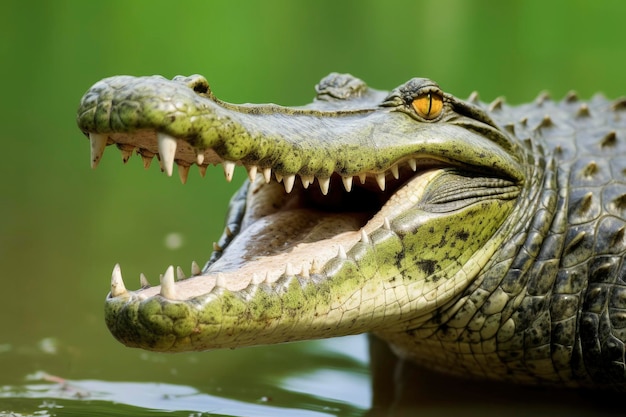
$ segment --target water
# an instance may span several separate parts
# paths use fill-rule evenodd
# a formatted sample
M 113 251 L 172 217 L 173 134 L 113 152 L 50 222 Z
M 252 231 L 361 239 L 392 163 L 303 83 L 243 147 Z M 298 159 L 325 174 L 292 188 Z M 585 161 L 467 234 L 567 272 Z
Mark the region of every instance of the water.
M 114 263 L 121 263 L 128 288 L 137 288 L 141 271 L 154 283 L 170 264 L 182 265 L 188 273 L 192 259 L 203 264 L 221 231 L 228 198 L 247 175 L 237 170 L 232 184 L 226 184 L 220 169 L 209 170 L 205 179 L 192 171 L 186 185 L 160 174 L 156 163 L 145 173 L 137 156 L 123 166 L 118 151 L 108 148 L 97 171 L 89 170 L 89 144 L 75 126 L 75 112 L 81 95 L 98 79 L 117 74 L 205 74 L 217 96 L 232 102 L 274 102 L 301 105 L 311 100 L 315 83 L 331 71 L 350 72 L 378 88 L 390 89 L 417 75 L 434 78 L 446 90 L 463 97 L 477 88 L 486 101 L 504 93 L 510 102 L 528 101 L 547 88 L 558 98 L 574 87 L 584 98 L 599 90 L 614 98 L 625 94 L 623 25 L 626 3 L 527 0 L 523 2 L 415 1 L 246 1 L 114 1 L 6 1 L 0 16 L 0 114 L 2 118 L 0 180 L 0 413 L 15 416 L 129 416 L 172 415 L 296 416 L 611 415 L 619 394 L 593 395 L 453 380 L 400 363 L 384 349 L 370 356 L 366 336 L 227 351 L 174 355 L 157 354 L 124 348 L 111 337 L 103 322 L 103 305 Z

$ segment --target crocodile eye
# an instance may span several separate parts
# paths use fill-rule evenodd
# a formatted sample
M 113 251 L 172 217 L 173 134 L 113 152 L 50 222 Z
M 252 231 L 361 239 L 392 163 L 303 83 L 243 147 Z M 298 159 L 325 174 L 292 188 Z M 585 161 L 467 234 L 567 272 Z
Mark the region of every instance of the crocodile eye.
M 432 120 L 436 118 L 441 115 L 443 108 L 443 98 L 440 93 L 434 92 L 428 92 L 418 95 L 412 102 L 412 106 L 419 116 L 423 118 L 428 120 Z

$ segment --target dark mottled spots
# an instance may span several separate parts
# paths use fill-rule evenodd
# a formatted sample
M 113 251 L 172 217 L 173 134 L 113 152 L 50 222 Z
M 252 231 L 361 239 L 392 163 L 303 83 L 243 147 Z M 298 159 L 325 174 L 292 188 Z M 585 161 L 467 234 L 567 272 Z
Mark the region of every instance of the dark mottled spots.
M 615 111 L 619 111 L 626 110 L 626 97 L 622 97 L 613 101 L 611 105 L 611 109 Z
M 568 243 L 564 250 L 564 255 L 570 254 L 572 252 L 582 243 L 586 234 L 584 231 L 581 231 Z
M 578 203 L 577 211 L 581 214 L 587 213 L 590 209 L 592 205 L 593 199 L 593 194 L 590 192 L 586 194 L 585 195 Z
M 617 230 L 613 235 L 611 242 L 611 246 L 617 246 L 622 242 L 624 241 L 625 231 L 626 228 L 623 226 Z
M 616 145 L 617 141 L 617 136 L 615 131 L 612 131 L 603 137 L 600 143 L 601 147 L 612 147 Z
M 564 99 L 564 101 L 570 103 L 577 102 L 579 99 L 578 94 L 574 91 L 569 91 L 566 95 Z
M 469 233 L 465 230 L 461 230 L 457 232 L 456 232 L 455 236 L 460 240 L 464 241 L 465 243 L 469 237 Z
M 587 104 L 586 103 L 582 103 L 584 104 L 581 104 L 576 113 L 576 118 L 585 118 L 590 116 L 590 112 Z
M 548 128 L 553 126 L 554 124 L 550 116 L 546 114 L 540 123 L 537 127 L 537 129 L 542 128 Z
M 426 274 L 430 276 L 430 275 L 434 274 L 437 265 L 437 261 L 433 260 L 421 260 L 416 263 L 419 268 Z
M 623 194 L 613 200 L 612 202 L 615 208 L 619 210 L 623 210 L 626 209 L 626 194 Z
M 591 161 L 584 167 L 582 171 L 582 175 L 588 178 L 591 177 L 597 173 L 599 169 L 597 164 L 595 161 Z

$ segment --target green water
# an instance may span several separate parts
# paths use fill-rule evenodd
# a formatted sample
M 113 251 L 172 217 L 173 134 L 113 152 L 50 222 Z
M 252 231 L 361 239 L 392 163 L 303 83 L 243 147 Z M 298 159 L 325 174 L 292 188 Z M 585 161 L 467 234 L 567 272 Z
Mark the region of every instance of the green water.
M 489 414 L 550 415 L 555 410 L 574 415 L 597 415 L 610 412 L 603 401 L 573 395 L 498 386 L 497 401 L 492 386 L 437 378 L 394 363 L 390 355 L 369 356 L 366 336 L 287 345 L 184 355 L 160 355 L 124 348 L 111 337 L 103 324 L 103 305 L 113 265 L 120 262 L 128 286 L 134 288 L 142 271 L 154 282 L 170 263 L 188 268 L 193 259 L 202 265 L 220 232 L 228 198 L 246 175 L 237 171 L 232 184 L 225 183 L 221 169 L 210 170 L 204 179 L 192 172 L 186 186 L 160 173 L 155 165 L 145 172 L 136 156 L 124 167 L 118 152 L 108 149 L 98 170 L 89 169 L 89 143 L 75 127 L 75 112 L 82 93 L 97 80 L 114 74 L 204 74 L 218 97 L 234 102 L 273 102 L 292 105 L 309 102 L 315 82 L 331 71 L 350 72 L 377 88 L 390 89 L 416 75 L 434 78 L 446 90 L 462 97 L 477 89 L 486 101 L 504 94 L 510 103 L 531 100 L 543 89 L 560 98 L 573 87 L 585 98 L 600 90 L 612 97 L 626 95 L 624 22 L 626 3 L 619 1 L 308 1 L 7 1 L 0 12 L 1 159 L 0 170 L 0 283 L 0 414 L 49 416 L 130 415 L 340 416 Z M 167 243 L 172 236 L 180 241 L 176 246 Z

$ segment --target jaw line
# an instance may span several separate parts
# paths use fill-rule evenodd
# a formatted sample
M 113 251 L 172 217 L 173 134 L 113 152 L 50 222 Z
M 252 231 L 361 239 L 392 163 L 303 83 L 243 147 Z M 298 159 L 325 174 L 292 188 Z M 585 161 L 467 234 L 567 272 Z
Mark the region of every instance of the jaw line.
M 322 273 L 325 264 L 333 258 L 350 256 L 348 251 L 361 240 L 367 241 L 370 234 L 380 228 L 390 228 L 390 221 L 417 203 L 425 187 L 442 170 L 434 169 L 416 175 L 394 192 L 388 200 L 363 227 L 343 232 L 328 238 L 309 243 L 298 243 L 288 250 L 269 256 L 259 256 L 241 261 L 242 255 L 237 246 L 237 242 L 232 242 L 224 249 L 225 255 L 204 269 L 200 274 L 175 281 L 173 267 L 169 267 L 165 274 L 161 276 L 161 285 L 146 287 L 133 291 L 118 290 L 119 294 L 115 294 L 115 285 L 120 285 L 121 273 L 117 264 L 113 274 L 112 289 L 109 298 L 128 298 L 141 300 L 156 296 L 162 296 L 171 301 L 184 301 L 206 296 L 218 288 L 234 292 L 243 290 L 252 284 L 274 284 L 283 276 L 297 276 L 306 280 L 312 275 Z M 271 220 L 262 218 L 255 221 L 251 228 L 261 222 Z M 282 187 L 279 183 L 271 183 L 275 186 Z M 238 264 L 233 259 L 241 259 Z

